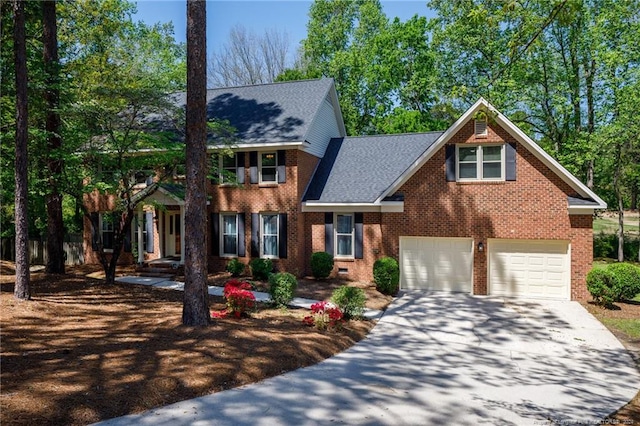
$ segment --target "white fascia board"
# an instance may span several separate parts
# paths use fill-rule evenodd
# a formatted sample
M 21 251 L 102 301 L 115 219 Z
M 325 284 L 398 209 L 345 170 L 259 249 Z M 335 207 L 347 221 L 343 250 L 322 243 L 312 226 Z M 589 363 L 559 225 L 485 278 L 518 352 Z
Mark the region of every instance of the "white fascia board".
M 164 203 L 162 204 L 171 205 L 176 205 L 183 206 L 186 202 L 177 197 L 162 187 L 159 187 L 157 191 L 158 192 L 172 200 L 176 202 L 173 204 Z M 147 197 L 145 198 L 148 199 L 154 199 L 154 193 Z M 162 200 L 158 200 L 156 201 L 162 202 Z
M 521 143 L 525 146 L 546 166 L 562 179 L 566 183 L 575 190 L 583 197 L 592 199 L 599 205 L 594 207 L 596 209 L 606 209 L 607 203 L 603 200 L 567 170 L 556 160 L 552 157 L 505 116 L 497 110 L 493 109 L 497 114 L 495 117 L 496 121 Z M 579 207 L 584 208 L 584 206 Z
M 293 147 L 297 148 L 304 145 L 307 142 L 303 141 L 295 141 L 291 142 L 285 142 L 263 143 L 249 143 L 251 144 L 244 143 L 229 145 L 207 145 L 207 152 L 211 153 L 221 149 L 231 149 L 234 151 L 244 151 L 255 150 L 262 151 L 275 148 L 280 149 L 289 149 Z
M 391 201 L 393 202 L 373 203 L 324 203 L 302 202 L 302 212 L 404 212 L 404 202 L 400 201 Z
M 430 159 L 450 138 L 458 132 L 475 112 L 483 106 L 488 107 L 488 103 L 482 98 L 481 98 L 471 107 L 451 126 L 411 165 L 407 169 L 404 173 L 389 186 L 379 197 L 376 201 L 376 203 L 380 202 L 388 196 L 394 193 Z
M 608 206 L 603 200 L 562 166 L 519 128 L 483 98 L 481 98 L 472 106 L 424 153 L 375 201 L 378 202 L 389 195 L 394 193 L 441 148 L 457 133 L 476 112 L 482 108 L 487 109 L 499 125 L 507 131 L 565 182 L 583 197 L 593 199 L 598 205 L 595 209 L 604 209 Z
M 604 207 L 596 206 L 592 207 L 586 206 L 570 206 L 569 205 L 568 210 L 569 215 L 593 215 L 596 209 L 600 209 Z M 606 203 L 605 205 L 604 209 L 605 207 L 606 209 Z

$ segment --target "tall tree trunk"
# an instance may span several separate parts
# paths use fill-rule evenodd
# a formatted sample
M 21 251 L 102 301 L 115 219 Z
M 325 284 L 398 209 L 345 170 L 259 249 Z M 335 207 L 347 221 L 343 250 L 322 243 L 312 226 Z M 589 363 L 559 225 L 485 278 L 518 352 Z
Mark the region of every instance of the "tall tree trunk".
M 589 141 L 589 150 L 593 151 L 591 139 L 595 130 L 594 80 L 596 69 L 596 63 L 594 59 L 585 57 L 584 61 L 587 104 L 587 130 Z M 593 158 L 588 160 L 587 169 L 587 187 L 592 190 L 594 189 L 594 174 L 595 162 Z
M 623 142 L 616 142 L 615 169 L 613 179 L 613 185 L 617 200 L 618 208 L 618 256 L 617 260 L 620 262 L 624 262 L 624 207 L 622 193 L 620 186 L 621 184 L 622 164 L 621 162 L 622 158 Z
M 46 77 L 45 99 L 47 104 L 46 129 L 47 133 L 47 141 L 48 191 L 45 198 L 47 213 L 47 249 L 48 257 L 46 268 L 47 273 L 65 274 L 64 245 L 64 226 L 62 208 L 62 195 L 59 190 L 58 183 L 62 168 L 59 151 L 62 145 L 60 134 L 60 117 L 58 112 L 59 100 L 59 72 L 57 38 L 56 9 L 55 0 L 45 0 L 43 4 L 43 54 Z
M 15 205 L 16 253 L 16 280 L 14 290 L 14 297 L 25 300 L 30 299 L 30 293 L 28 225 L 28 206 L 27 202 L 28 190 L 28 158 L 27 154 L 28 136 L 28 105 L 27 82 L 26 37 L 24 2 L 15 0 L 14 7 L 14 51 L 16 90 L 16 123 L 15 156 Z
M 206 2 L 202 0 L 187 0 L 187 94 L 186 117 L 186 187 L 185 210 L 185 280 L 182 321 L 184 325 L 197 326 L 205 326 L 209 324 L 210 316 L 208 305 L 206 239 L 203 230 L 206 229 L 206 180 L 207 176 L 206 157 Z

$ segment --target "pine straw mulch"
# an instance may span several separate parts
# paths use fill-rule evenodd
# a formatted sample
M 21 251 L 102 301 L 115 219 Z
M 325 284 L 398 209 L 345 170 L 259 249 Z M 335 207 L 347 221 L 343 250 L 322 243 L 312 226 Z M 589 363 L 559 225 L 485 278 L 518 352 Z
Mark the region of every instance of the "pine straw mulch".
M 233 318 L 215 319 L 206 329 L 181 326 L 182 292 L 127 284 L 105 285 L 104 281 L 86 277 L 88 267 L 70 268 L 69 274 L 60 276 L 32 273 L 32 300 L 25 302 L 14 299 L 11 265 L 3 261 L 0 280 L 1 371 L 0 420 L 1 425 L 84 425 L 255 382 L 319 362 L 350 347 L 365 336 L 374 325 L 373 321 L 349 321 L 341 331 L 320 331 L 302 324 L 302 319 L 309 311 L 302 309 L 279 310 L 262 305 L 251 317 L 238 320 Z M 302 280 L 297 296 L 327 299 L 338 282 L 318 282 Z M 360 284 L 372 298 L 372 304 L 378 305 L 387 299 L 365 284 Z M 209 297 L 210 310 L 222 310 L 225 306 L 221 298 Z M 212 276 L 212 281 L 223 280 L 223 276 Z

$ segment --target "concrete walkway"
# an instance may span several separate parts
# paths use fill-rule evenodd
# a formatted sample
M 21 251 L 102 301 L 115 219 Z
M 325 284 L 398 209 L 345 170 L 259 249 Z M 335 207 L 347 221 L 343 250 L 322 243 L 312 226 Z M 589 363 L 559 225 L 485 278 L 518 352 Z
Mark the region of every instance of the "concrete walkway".
M 495 298 L 446 293 L 407 292 L 396 298 L 368 337 L 348 350 L 323 362 L 254 384 L 175 404 L 143 413 L 109 420 L 100 425 L 314 425 L 337 424 L 360 425 L 436 425 L 441 424 L 474 425 L 480 424 L 497 425 L 593 424 L 629 401 L 640 388 L 640 376 L 628 354 L 614 336 L 576 302 L 510 301 Z
M 157 277 L 127 276 L 122 277 L 117 277 L 115 281 L 124 283 L 148 285 L 155 287 L 184 291 L 184 282 L 168 280 L 167 278 Z M 310 309 L 311 305 L 317 302 L 317 300 L 295 297 L 288 306 Z M 364 317 L 370 319 L 379 319 L 382 315 L 382 311 L 377 310 L 365 309 Z M 268 293 L 252 291 L 257 302 L 270 302 L 270 296 Z M 208 294 L 216 296 L 223 296 L 223 287 L 217 286 L 208 286 Z

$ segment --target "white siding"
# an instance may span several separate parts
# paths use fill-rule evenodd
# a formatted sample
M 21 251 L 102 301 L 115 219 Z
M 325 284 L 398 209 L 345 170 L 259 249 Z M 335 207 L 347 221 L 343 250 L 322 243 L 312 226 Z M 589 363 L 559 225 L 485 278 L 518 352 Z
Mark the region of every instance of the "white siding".
M 324 156 L 328 144 L 331 138 L 341 137 L 335 110 L 327 98 L 321 105 L 318 113 L 309 129 L 307 136 L 308 145 L 305 145 L 305 151 L 320 158 Z

